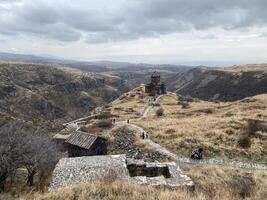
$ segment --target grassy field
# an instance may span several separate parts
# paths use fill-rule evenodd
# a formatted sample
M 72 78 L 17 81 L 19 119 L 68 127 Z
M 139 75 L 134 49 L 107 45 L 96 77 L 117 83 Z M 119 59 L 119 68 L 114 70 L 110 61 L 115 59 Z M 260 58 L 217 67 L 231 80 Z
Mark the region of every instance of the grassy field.
M 143 199 L 152 200 L 156 199 L 161 200 L 177 200 L 181 199 L 186 200 L 204 200 L 208 199 L 217 200 L 233 200 L 237 199 L 258 200 L 265 199 L 267 193 L 266 189 L 267 185 L 267 174 L 263 171 L 251 171 L 239 170 L 231 168 L 205 167 L 183 167 L 185 173 L 191 176 L 195 183 L 195 188 L 194 190 L 186 188 L 169 188 L 148 186 L 144 186 L 114 179 L 100 181 L 93 184 L 88 184 L 82 183 L 74 186 L 48 192 L 42 193 L 34 191 L 22 194 L 17 198 L 24 200 L 28 199 L 45 200 L 68 200 L 77 199 L 81 200 L 92 199 L 98 200 L 103 199 L 125 200 L 124 199 L 134 200 Z M 8 199 L 7 195 L 4 199 Z
M 176 95 L 171 93 L 162 97 L 159 101 L 159 105 L 154 106 L 150 111 L 146 119 L 142 118 L 142 113 L 151 97 L 147 96 L 144 92 L 144 88 L 141 87 L 127 93 L 118 99 L 111 103 L 107 109 L 120 120 L 132 119 L 130 121 L 141 126 L 150 133 L 152 139 L 158 143 L 166 147 L 179 155 L 189 157 L 192 150 L 200 146 L 204 148 L 205 156 L 209 158 L 224 158 L 247 161 L 260 162 L 267 163 L 267 95 L 263 94 L 237 101 L 231 102 L 215 102 L 196 100 L 188 103 L 188 106 L 182 106 L 183 102 L 178 101 Z M 164 112 L 163 116 L 157 116 L 156 112 L 159 108 L 163 108 Z M 96 113 L 105 110 L 104 107 L 96 109 Z M 89 131 L 92 124 L 87 124 Z M 250 121 L 253 121 L 257 124 L 249 124 Z
M 200 101 L 189 103 L 189 107 L 185 108 L 177 103 L 175 96 L 171 94 L 161 98 L 159 103 L 164 110 L 164 115 L 160 117 L 156 116 L 157 107 L 151 110 L 147 119 L 135 122 L 149 131 L 153 140 L 165 146 L 178 154 L 181 154 L 188 157 L 193 149 L 200 146 L 204 147 L 205 156 L 210 157 L 220 157 L 241 160 L 267 162 L 267 136 L 265 127 L 256 127 L 253 133 L 249 132 L 248 121 L 252 119 L 257 122 L 265 124 L 267 120 L 267 95 L 264 94 L 238 101 L 229 103 L 217 103 L 204 101 Z M 242 137 L 247 137 L 250 143 L 250 146 L 241 147 L 239 144 Z

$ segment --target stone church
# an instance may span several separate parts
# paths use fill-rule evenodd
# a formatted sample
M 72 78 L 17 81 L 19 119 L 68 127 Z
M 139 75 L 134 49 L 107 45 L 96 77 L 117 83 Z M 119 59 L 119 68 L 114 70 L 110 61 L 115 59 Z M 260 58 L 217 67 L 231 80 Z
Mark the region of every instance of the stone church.
M 166 94 L 166 85 L 163 83 L 161 83 L 160 76 L 161 75 L 157 72 L 154 72 L 151 76 L 151 81 L 145 85 L 145 92 L 149 94 L 150 96 L 154 96 L 164 94 Z

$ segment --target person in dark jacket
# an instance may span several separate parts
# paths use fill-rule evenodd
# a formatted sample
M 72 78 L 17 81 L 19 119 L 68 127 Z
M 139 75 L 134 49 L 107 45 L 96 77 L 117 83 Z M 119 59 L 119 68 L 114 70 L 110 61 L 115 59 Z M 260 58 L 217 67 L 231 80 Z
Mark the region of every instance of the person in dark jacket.
M 203 148 L 199 148 L 195 150 L 194 150 L 191 155 L 191 158 L 194 159 L 200 160 L 203 159 Z
M 142 139 L 145 139 L 145 132 L 142 132 Z

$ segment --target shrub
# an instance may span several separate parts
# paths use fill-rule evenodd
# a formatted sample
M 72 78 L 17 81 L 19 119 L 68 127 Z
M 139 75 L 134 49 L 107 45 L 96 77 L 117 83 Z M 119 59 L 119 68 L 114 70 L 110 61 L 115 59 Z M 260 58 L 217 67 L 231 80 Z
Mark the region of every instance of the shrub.
M 196 102 L 197 100 L 190 96 L 184 96 L 177 94 L 177 99 L 178 101 L 187 102 Z
M 210 114 L 214 113 L 214 109 L 210 108 L 206 108 L 206 109 L 199 110 L 199 112 L 204 112 L 202 113 Z
M 140 99 L 144 99 L 145 97 L 145 95 L 144 94 L 140 94 L 139 97 Z
M 98 116 L 99 119 L 106 119 L 110 117 L 111 115 L 110 111 L 102 111 Z
M 233 179 L 230 183 L 231 186 L 234 191 L 237 191 L 238 195 L 242 198 L 250 197 L 253 193 L 255 189 L 255 184 L 256 186 L 255 180 L 250 175 L 246 175 L 243 177 L 237 176 L 233 177 Z
M 104 108 L 107 108 L 105 109 L 110 108 L 113 107 L 109 104 L 105 105 Z
M 179 104 L 183 107 L 181 108 L 185 109 L 190 107 L 188 102 L 181 101 L 183 102 L 179 102 Z
M 158 117 L 161 116 L 163 116 L 164 112 L 164 110 L 161 106 L 161 108 L 157 109 L 156 114 Z
M 172 129 L 168 129 L 164 132 L 167 134 L 171 134 L 175 133 L 175 130 L 171 128 Z
M 231 117 L 235 115 L 232 111 L 228 111 L 230 112 L 226 112 L 225 115 L 227 117 Z
M 112 123 L 111 120 L 105 119 L 101 119 L 103 120 L 98 120 L 96 123 L 97 127 L 102 128 L 103 128 L 107 129 L 112 127 Z
M 229 135 L 233 135 L 235 132 L 235 130 L 234 129 L 230 127 L 231 128 L 226 129 L 225 132 L 225 133 Z
M 130 112 L 135 112 L 133 108 L 128 108 L 127 111 Z
M 240 137 L 238 141 L 238 145 L 243 148 L 250 148 L 251 146 L 251 141 L 249 135 L 244 135 L 240 136 Z
M 153 104 L 155 107 L 160 107 L 161 106 L 160 103 L 157 102 Z

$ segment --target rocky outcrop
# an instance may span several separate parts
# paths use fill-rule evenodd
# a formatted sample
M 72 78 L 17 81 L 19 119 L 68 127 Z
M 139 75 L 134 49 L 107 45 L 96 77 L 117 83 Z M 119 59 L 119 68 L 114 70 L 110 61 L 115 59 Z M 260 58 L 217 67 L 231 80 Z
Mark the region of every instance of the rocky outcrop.
M 17 91 L 15 86 L 10 84 L 2 84 L 4 85 L 0 85 L 0 99 L 3 99 L 7 97 L 15 97 L 17 95 Z
M 127 157 L 138 159 L 143 159 L 151 161 L 159 161 L 166 160 L 166 156 L 164 156 L 158 152 L 156 151 L 152 151 L 144 150 L 144 148 L 141 148 L 137 146 L 136 142 L 136 138 L 133 130 L 130 129 L 125 126 L 120 128 L 117 128 L 114 134 L 114 139 L 112 142 L 111 148 L 113 153 L 118 154 L 126 154 Z

